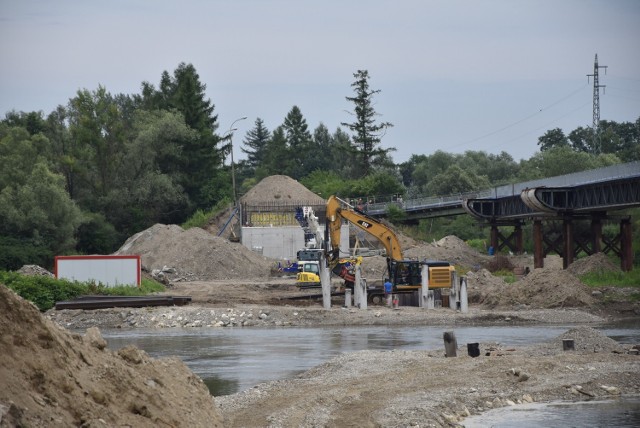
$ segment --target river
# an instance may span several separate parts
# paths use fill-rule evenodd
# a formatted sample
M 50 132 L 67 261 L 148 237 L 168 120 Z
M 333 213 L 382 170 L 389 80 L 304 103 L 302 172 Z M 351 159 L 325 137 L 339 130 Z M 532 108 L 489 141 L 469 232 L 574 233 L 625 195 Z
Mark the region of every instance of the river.
M 396 327 L 380 326 L 304 328 L 247 328 L 157 329 L 107 330 L 101 331 L 111 349 L 118 349 L 131 343 L 155 357 L 164 356 L 177 356 L 205 381 L 213 395 L 224 395 L 238 392 L 263 382 L 291 377 L 324 362 L 341 353 L 363 350 L 389 350 L 393 349 L 414 350 L 436 349 L 443 348 L 443 331 L 454 331 L 459 345 L 472 342 L 497 342 L 505 346 L 513 346 L 540 343 L 554 338 L 574 326 L 560 325 L 546 326 L 462 326 L 458 327 L 426 326 Z M 640 343 L 640 320 L 632 322 L 605 325 L 598 327 L 604 334 L 622 343 L 632 344 Z

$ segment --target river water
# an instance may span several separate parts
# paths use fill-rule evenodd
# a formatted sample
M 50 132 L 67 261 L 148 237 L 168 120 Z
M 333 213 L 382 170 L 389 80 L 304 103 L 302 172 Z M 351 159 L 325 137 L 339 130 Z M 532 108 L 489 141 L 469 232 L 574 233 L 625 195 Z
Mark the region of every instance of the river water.
M 177 356 L 205 381 L 213 395 L 224 395 L 238 392 L 263 382 L 291 377 L 324 362 L 341 353 L 363 350 L 431 350 L 443 348 L 443 331 L 454 331 L 459 345 L 472 342 L 497 342 L 505 346 L 513 346 L 540 343 L 554 338 L 574 326 L 546 326 L 485 326 L 481 327 L 465 326 L 461 327 L 425 326 L 398 327 L 382 326 L 304 328 L 234 328 L 105 330 L 101 331 L 110 348 L 115 350 L 130 344 L 135 345 L 155 357 L 164 356 Z M 603 333 L 622 343 L 635 344 L 640 342 L 640 320 L 633 322 L 598 327 Z

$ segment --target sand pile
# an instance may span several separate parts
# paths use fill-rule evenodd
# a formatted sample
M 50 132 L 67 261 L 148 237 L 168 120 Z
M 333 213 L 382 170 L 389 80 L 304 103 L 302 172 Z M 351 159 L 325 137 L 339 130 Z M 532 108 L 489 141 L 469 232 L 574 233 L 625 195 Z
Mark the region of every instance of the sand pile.
M 555 349 L 562 349 L 562 344 L 564 339 L 574 339 L 574 349 L 579 352 L 612 352 L 625 353 L 625 348 L 613 339 L 608 337 L 599 331 L 587 326 L 580 326 L 569 330 L 560 335 L 549 342 L 550 348 Z
M 125 243 L 115 254 L 141 254 L 143 268 L 148 271 L 159 270 L 164 271 L 171 281 L 221 280 L 228 279 L 255 279 L 269 277 L 272 261 L 248 249 L 240 244 L 231 242 L 224 238 L 215 236 L 200 228 L 183 229 L 179 226 L 157 224 L 129 238 Z
M 611 261 L 605 253 L 597 253 L 592 255 L 575 261 L 568 267 L 568 271 L 577 276 L 593 272 L 614 271 L 620 272 L 620 268 Z
M 483 270 L 476 273 L 468 272 L 469 300 L 474 303 L 480 303 L 490 308 L 501 308 L 522 305 L 537 308 L 589 307 L 596 303 L 589 288 L 578 280 L 573 274 L 564 270 L 536 269 L 521 280 L 511 284 L 506 283 L 502 279 L 493 277 L 488 271 Z
M 250 204 L 254 203 L 278 201 L 286 202 L 287 201 L 297 201 L 306 202 L 312 205 L 322 205 L 326 203 L 324 199 L 308 189 L 296 180 L 284 175 L 273 175 L 263 179 L 245 194 L 240 200 Z
M 73 426 L 93 427 L 110 426 L 154 427 L 159 426 L 190 427 L 199 426 L 222 427 L 220 416 L 205 384 L 178 359 L 153 359 L 133 346 L 115 352 L 108 349 L 97 328 L 90 328 L 84 337 L 63 330 L 42 316 L 36 308 L 3 285 L 0 285 L 0 426 L 66 427 Z

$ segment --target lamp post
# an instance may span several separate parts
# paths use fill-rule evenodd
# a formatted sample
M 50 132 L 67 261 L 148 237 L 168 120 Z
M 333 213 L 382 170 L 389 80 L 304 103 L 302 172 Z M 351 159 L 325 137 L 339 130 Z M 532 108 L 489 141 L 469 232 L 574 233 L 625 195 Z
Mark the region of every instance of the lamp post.
M 232 184 L 232 189 L 233 195 L 234 207 L 237 207 L 236 184 L 235 181 L 235 169 L 234 165 L 233 146 L 232 137 L 233 139 L 233 131 L 238 130 L 232 126 L 237 122 L 248 118 L 244 116 L 233 121 L 228 131 L 229 135 L 231 151 L 231 162 Z

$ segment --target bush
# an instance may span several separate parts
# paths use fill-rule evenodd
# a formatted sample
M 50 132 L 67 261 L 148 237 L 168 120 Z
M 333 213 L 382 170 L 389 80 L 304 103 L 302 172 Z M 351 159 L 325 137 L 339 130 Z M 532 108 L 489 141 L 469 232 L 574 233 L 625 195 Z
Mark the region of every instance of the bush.
M 4 283 L 8 287 L 15 291 L 20 296 L 34 303 L 42 312 L 52 308 L 57 301 L 62 301 L 72 299 L 82 294 L 86 294 L 87 286 L 80 283 L 57 279 L 45 276 L 32 276 L 24 275 L 14 272 L 8 272 L 0 271 L 0 283 Z
M 127 286 L 107 287 L 101 284 L 74 282 L 62 279 L 57 279 L 45 276 L 37 276 L 23 275 L 16 272 L 0 271 L 0 282 L 13 290 L 22 297 L 34 303 L 42 312 L 54 307 L 56 302 L 75 299 L 77 296 L 95 294 L 122 296 L 130 296 L 143 295 L 166 290 L 163 285 L 153 280 L 143 279 L 140 288 Z

